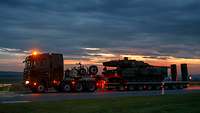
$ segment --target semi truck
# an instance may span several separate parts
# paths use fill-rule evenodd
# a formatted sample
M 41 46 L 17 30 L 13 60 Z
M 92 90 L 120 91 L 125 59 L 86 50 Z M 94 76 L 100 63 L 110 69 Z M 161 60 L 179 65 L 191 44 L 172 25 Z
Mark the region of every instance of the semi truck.
M 162 86 L 166 89 L 177 89 L 186 88 L 189 83 L 189 77 L 187 68 L 187 64 L 181 64 L 182 80 L 178 81 L 177 78 L 177 68 L 176 64 L 171 65 L 171 67 L 163 66 L 154 66 L 149 64 L 142 61 L 130 60 L 126 57 L 122 60 L 114 60 L 103 62 L 104 69 L 101 75 L 97 75 L 98 71 L 97 65 L 85 66 L 79 63 L 78 65 L 69 69 L 64 70 L 64 64 L 63 55 L 58 53 L 43 53 L 41 54 L 34 54 L 27 56 L 24 61 L 25 65 L 23 76 L 24 85 L 28 88 L 33 92 L 47 92 L 49 88 L 53 88 L 59 92 L 82 92 L 84 91 L 89 92 L 93 92 L 97 89 L 118 90 L 122 91 L 127 90 L 159 90 Z M 170 69 L 171 71 L 171 75 L 167 74 Z
M 24 60 L 25 66 L 23 76 L 24 82 L 26 87 L 30 89 L 33 92 L 40 92 L 38 93 L 46 92 L 49 88 L 53 88 L 58 91 L 61 92 L 70 92 L 74 91 L 78 92 L 87 91 L 92 92 L 96 90 L 96 79 L 94 76 L 97 74 L 98 70 L 97 66 L 93 65 L 88 68 L 89 67 L 84 67 L 83 65 L 79 64 L 79 66 L 74 67 L 70 69 L 66 69 L 64 73 L 64 67 L 63 56 L 62 54 L 54 53 L 44 53 L 42 54 L 33 54 L 27 57 L 26 56 L 25 62 Z

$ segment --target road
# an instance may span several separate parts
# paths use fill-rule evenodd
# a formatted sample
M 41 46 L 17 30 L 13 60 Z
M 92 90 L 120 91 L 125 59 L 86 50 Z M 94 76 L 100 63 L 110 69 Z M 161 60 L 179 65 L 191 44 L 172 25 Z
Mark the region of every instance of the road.
M 29 102 L 46 101 L 58 101 L 63 100 L 80 99 L 86 99 L 103 98 L 117 97 L 130 96 L 152 96 L 161 95 L 162 93 L 162 91 L 127 91 L 123 92 L 113 91 L 96 91 L 98 92 L 88 93 L 59 93 L 53 92 L 42 94 L 23 93 L 0 93 L 0 103 L 22 103 Z M 200 87 L 190 87 L 190 88 L 178 90 L 166 90 L 165 89 L 164 94 L 180 94 L 200 92 Z

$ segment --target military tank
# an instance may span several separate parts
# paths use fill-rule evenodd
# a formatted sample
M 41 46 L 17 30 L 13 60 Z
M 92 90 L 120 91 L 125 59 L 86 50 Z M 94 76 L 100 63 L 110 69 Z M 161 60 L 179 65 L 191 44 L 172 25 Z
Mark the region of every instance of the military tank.
M 177 81 L 177 71 L 176 66 L 174 63 L 171 67 L 165 66 L 154 66 L 149 64 L 142 61 L 130 60 L 126 57 L 122 60 L 113 60 L 105 62 L 103 62 L 104 70 L 102 74 L 107 81 L 107 88 L 110 89 L 126 89 L 130 90 L 137 89 L 143 90 L 141 89 L 160 89 L 162 85 L 161 85 L 164 81 L 165 83 L 165 87 L 169 89 L 174 89 L 187 87 L 188 81 L 188 77 L 187 64 L 181 65 L 182 67 L 182 77 L 185 78 L 181 81 Z M 173 75 L 168 75 L 168 71 L 170 68 Z M 112 69 L 107 69 L 110 68 Z

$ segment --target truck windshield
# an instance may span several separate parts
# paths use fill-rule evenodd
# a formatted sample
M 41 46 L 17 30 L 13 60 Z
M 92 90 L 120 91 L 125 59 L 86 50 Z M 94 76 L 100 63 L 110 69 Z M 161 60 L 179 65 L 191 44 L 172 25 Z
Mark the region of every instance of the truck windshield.
M 28 58 L 27 57 L 25 61 L 22 62 L 25 63 L 24 74 L 24 78 L 28 78 L 27 77 L 29 74 L 32 66 L 31 65 L 31 60 Z
M 28 60 L 26 61 L 25 62 L 25 68 L 27 68 L 31 67 L 31 62 L 32 61 Z
M 26 59 L 23 63 L 25 63 L 25 70 L 26 70 L 30 69 L 33 65 L 32 61 L 30 59 Z
M 39 64 L 35 61 L 33 60 L 26 60 L 25 63 L 25 68 L 31 68 L 36 66 L 37 65 Z
M 36 61 L 30 56 L 28 57 L 27 57 L 25 61 L 22 63 L 25 63 L 25 69 L 29 69 L 35 66 L 36 65 Z

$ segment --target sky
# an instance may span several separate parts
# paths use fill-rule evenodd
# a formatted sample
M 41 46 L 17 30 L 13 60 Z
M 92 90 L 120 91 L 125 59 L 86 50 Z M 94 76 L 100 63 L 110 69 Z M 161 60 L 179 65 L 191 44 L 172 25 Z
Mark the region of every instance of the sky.
M 142 60 L 153 65 L 161 65 L 168 66 L 173 63 L 179 65 L 182 63 L 188 63 L 190 70 L 190 72 L 195 74 L 200 73 L 199 67 L 200 67 L 200 0 L 114 0 L 32 0 L 0 0 L 0 71 L 22 71 L 24 65 L 22 62 L 25 57 L 30 54 L 32 50 L 37 50 L 41 52 L 51 52 L 62 53 L 65 59 L 64 63 L 67 65 L 74 64 L 80 62 L 84 64 L 100 64 L 105 61 L 113 59 L 121 59 L 127 55 L 130 59 Z

